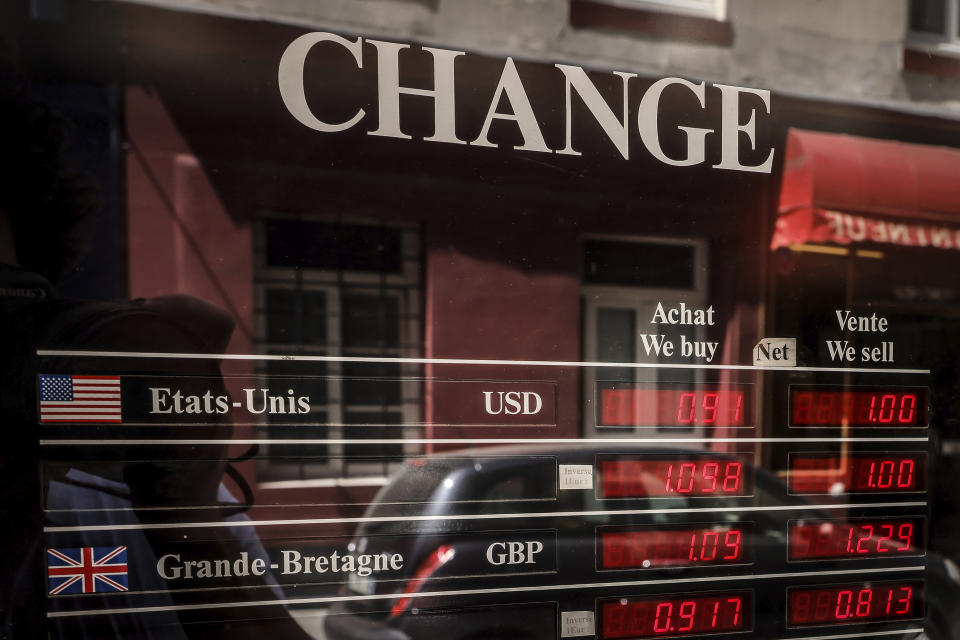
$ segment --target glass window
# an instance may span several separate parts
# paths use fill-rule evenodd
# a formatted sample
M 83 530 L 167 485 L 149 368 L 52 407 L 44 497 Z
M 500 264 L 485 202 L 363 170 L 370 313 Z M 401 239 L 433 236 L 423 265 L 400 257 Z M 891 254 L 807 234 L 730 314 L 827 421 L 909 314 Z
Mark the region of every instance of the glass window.
M 359 361 L 282 362 L 267 361 L 261 369 L 271 378 L 285 371 L 298 378 L 297 389 L 311 398 L 309 420 L 298 417 L 292 426 L 290 416 L 267 416 L 257 431 L 271 441 L 257 468 L 260 483 L 312 481 L 342 477 L 367 478 L 378 483 L 395 468 L 404 454 L 422 451 L 418 445 L 283 444 L 283 440 L 353 439 L 398 440 L 421 433 L 421 387 L 417 365 L 379 361 L 384 358 L 421 357 L 418 237 L 414 228 L 283 217 L 266 219 L 261 224 L 264 251 L 255 291 L 265 302 L 260 325 L 262 350 L 271 354 L 296 353 L 319 356 L 345 356 Z
M 909 7 L 909 27 L 913 31 L 932 34 L 940 36 L 945 35 L 947 24 L 947 6 L 954 3 L 949 0 L 910 0 Z
M 710 18 L 717 20 L 726 20 L 727 0 L 600 0 L 600 2 L 617 6 L 685 15 Z
M 913 44 L 921 47 L 925 44 L 932 47 L 934 51 L 954 55 L 960 52 L 960 5 L 957 0 L 910 0 L 908 25 L 910 38 Z
M 694 249 L 693 245 L 644 242 L 628 242 L 605 240 L 585 240 L 584 245 L 584 282 L 590 284 L 655 288 L 690 289 L 694 287 Z
M 61 640 L 282 638 L 286 640 L 631 640 L 656 638 L 955 640 L 960 637 L 960 296 L 960 0 L 363 0 L 0 0 L 0 637 Z
M 671 330 L 669 324 L 654 322 L 675 307 L 678 314 L 681 308 L 697 309 L 705 295 L 706 283 L 703 277 L 706 252 L 705 243 L 667 238 L 644 238 L 617 241 L 589 238 L 583 241 L 583 272 L 584 344 L 586 361 L 619 363 L 638 362 L 654 363 L 669 359 L 672 346 L 663 347 Z M 584 371 L 584 419 L 588 429 L 596 429 L 598 383 L 654 381 L 659 375 L 655 369 L 597 366 Z M 694 370 L 670 371 L 670 382 L 697 381 L 698 373 Z M 697 335 L 704 336 L 705 326 L 693 327 Z M 675 434 L 689 430 L 673 428 Z
M 300 290 L 267 288 L 266 293 L 267 338 L 270 343 L 289 344 L 323 345 L 327 342 L 327 319 L 326 292 L 322 290 Z
M 323 269 L 365 271 L 392 273 L 401 272 L 403 267 L 402 234 L 395 229 L 349 224 L 339 224 L 300 220 L 271 219 L 265 223 L 266 237 L 266 261 L 268 265 Z

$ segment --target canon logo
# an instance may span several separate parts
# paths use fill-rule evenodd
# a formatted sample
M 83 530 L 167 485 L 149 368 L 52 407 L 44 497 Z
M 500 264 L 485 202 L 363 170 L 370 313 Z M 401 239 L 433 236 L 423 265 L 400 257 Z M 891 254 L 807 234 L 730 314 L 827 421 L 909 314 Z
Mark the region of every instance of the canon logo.
M 617 114 L 580 66 L 557 64 L 557 99 L 564 101 L 564 147 L 554 150 L 547 145 L 539 122 L 513 59 L 505 58 L 497 85 L 479 93 L 491 99 L 478 135 L 469 141 L 458 137 L 456 103 L 457 57 L 468 55 L 463 51 L 421 47 L 433 57 L 433 88 L 400 86 L 399 53 L 411 45 L 375 40 L 367 40 L 377 51 L 377 127 L 367 131 L 367 135 L 412 139 L 401 127 L 400 95 L 407 94 L 430 99 L 433 103 L 433 132 L 426 141 L 482 147 L 497 147 L 488 137 L 494 121 L 511 121 L 518 129 L 523 141 L 515 150 L 580 156 L 573 143 L 574 119 L 571 104 L 575 92 L 623 159 L 630 160 L 630 129 L 634 126 L 647 153 L 664 164 L 683 167 L 703 164 L 706 160 L 708 139 L 719 146 L 719 161 L 711 166 L 717 169 L 767 173 L 771 171 L 774 153 L 771 147 L 760 164 L 745 164 L 741 157 L 742 144 L 756 152 L 756 121 L 759 107 L 765 115 L 770 113 L 770 91 L 722 84 L 712 84 L 720 93 L 720 126 L 716 129 L 676 125 L 685 141 L 684 153 L 667 154 L 661 144 L 659 125 L 662 95 L 668 88 L 679 87 L 689 95 L 689 109 L 702 111 L 708 108 L 706 85 L 675 77 L 657 80 L 644 91 L 635 107 L 630 104 L 628 86 L 635 73 L 613 72 L 623 89 L 622 108 Z M 299 36 L 286 48 L 279 63 L 278 80 L 281 97 L 287 109 L 303 125 L 324 133 L 342 132 L 357 126 L 368 116 L 361 107 L 347 119 L 335 122 L 321 120 L 321 104 L 308 104 L 304 83 L 305 65 L 308 53 L 318 44 L 327 43 L 340 48 L 354 60 L 358 69 L 363 69 L 363 37 L 352 40 L 331 33 L 315 32 Z M 741 100 L 748 115 L 744 122 L 741 118 Z

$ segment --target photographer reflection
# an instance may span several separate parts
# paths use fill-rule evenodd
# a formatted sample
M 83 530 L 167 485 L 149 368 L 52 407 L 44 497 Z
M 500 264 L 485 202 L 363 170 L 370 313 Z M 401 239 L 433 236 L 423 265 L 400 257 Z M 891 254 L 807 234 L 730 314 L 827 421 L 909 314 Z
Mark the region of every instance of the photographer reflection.
M 116 359 L 81 356 L 38 357 L 37 349 L 218 354 L 225 350 L 234 326 L 229 314 L 199 299 L 178 295 L 131 302 L 99 302 L 59 299 L 54 288 L 75 266 L 97 210 L 96 188 L 86 177 L 69 169 L 64 158 L 64 124 L 45 106 L 29 98 L 18 76 L 0 72 L 0 218 L 0 404 L 4 442 L 0 452 L 0 613 L 4 638 L 68 637 L 73 638 L 253 638 L 278 633 L 287 638 L 308 637 L 276 601 L 282 593 L 268 570 L 222 580 L 208 602 L 230 602 L 233 606 L 210 611 L 196 606 L 197 594 L 173 587 L 157 571 L 158 558 L 191 544 L 213 558 L 244 557 L 270 565 L 267 554 L 244 512 L 252 503 L 252 492 L 228 461 L 227 446 L 129 445 L 112 441 L 194 438 L 227 441 L 232 432 L 228 414 L 185 432 L 174 427 L 133 427 L 120 424 L 39 424 L 37 379 L 70 386 L 83 376 L 121 379 L 124 375 L 201 377 L 223 390 L 217 359 Z M 167 525 L 181 521 L 207 523 L 201 535 L 175 526 L 143 529 L 142 525 Z M 47 613 L 98 609 L 125 610 L 121 613 L 52 617 Z M 100 566 L 99 574 L 77 578 L 70 567 Z M 59 446 L 57 438 L 93 440 L 94 446 Z M 242 502 L 227 488 L 226 477 L 240 490 Z

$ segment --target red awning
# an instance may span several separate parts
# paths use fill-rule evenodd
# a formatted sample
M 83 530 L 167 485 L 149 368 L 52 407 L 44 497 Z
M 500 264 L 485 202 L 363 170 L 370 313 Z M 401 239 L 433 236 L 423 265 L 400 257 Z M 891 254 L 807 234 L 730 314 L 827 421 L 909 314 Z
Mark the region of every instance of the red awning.
M 866 242 L 960 250 L 960 150 L 947 148 L 791 129 L 788 133 L 783 181 L 772 248 L 808 243 L 834 243 L 843 244 Z

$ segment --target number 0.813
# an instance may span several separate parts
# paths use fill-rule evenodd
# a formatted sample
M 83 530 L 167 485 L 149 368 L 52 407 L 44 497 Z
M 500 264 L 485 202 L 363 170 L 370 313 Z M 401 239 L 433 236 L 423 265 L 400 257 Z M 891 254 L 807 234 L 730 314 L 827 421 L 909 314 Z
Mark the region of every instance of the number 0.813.
M 790 590 L 788 600 L 788 618 L 792 626 L 806 626 L 824 624 L 841 624 L 914 618 L 922 616 L 923 602 L 923 583 L 880 583 L 868 586 L 796 588 Z

